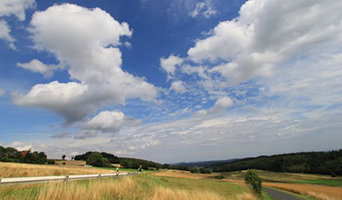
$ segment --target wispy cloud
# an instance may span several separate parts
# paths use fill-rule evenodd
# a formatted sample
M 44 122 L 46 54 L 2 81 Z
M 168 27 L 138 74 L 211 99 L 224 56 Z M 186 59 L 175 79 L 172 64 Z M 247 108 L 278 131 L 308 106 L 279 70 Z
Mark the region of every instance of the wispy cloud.
M 198 2 L 196 5 L 195 9 L 189 13 L 189 16 L 194 18 L 199 17 L 209 18 L 216 15 L 219 12 L 213 8 L 212 1 L 210 0 L 208 0 L 204 2 Z

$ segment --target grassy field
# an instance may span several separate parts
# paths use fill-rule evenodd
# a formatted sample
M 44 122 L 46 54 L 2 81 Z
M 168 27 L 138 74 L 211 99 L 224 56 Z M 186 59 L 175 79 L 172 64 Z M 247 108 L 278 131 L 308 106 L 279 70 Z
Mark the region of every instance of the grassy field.
M 342 186 L 342 179 L 314 179 L 312 180 L 304 180 L 296 181 L 293 183 L 309 184 L 321 185 L 334 186 Z
M 263 185 L 266 186 L 276 188 L 294 193 L 301 194 L 301 199 L 314 199 L 331 200 L 342 199 L 342 184 L 341 177 L 337 178 L 333 178 L 329 176 L 321 175 L 302 174 L 288 173 L 280 173 L 265 171 L 257 170 L 257 172 L 263 180 Z M 232 182 L 238 182 L 243 183 L 243 178 L 245 174 L 245 170 L 241 172 L 236 172 L 226 173 L 222 174 L 227 178 L 225 180 Z
M 12 163 L 4 163 L 0 162 L 0 177 L 4 178 L 9 177 L 21 177 L 42 176 L 65 175 L 77 175 L 90 174 L 109 173 L 113 173 L 113 170 L 104 169 L 98 168 L 85 167 L 73 166 L 65 166 L 43 165 L 30 164 Z
M 62 161 L 64 160 L 57 160 L 55 161 L 56 165 L 60 165 L 73 166 L 83 166 L 87 163 L 84 161 L 80 161 L 68 160 Z M 66 164 L 63 164 L 64 163 Z
M 221 180 L 214 179 L 220 173 L 206 174 L 194 174 L 186 171 L 174 170 L 162 170 L 160 171 L 143 171 L 149 173 L 144 173 L 140 175 L 127 178 L 113 179 L 86 180 L 67 183 L 31 184 L 4 186 L 0 187 L 0 199 L 76 199 L 162 199 L 209 199 L 257 199 L 272 200 L 265 192 L 261 197 L 256 197 L 244 183 L 243 179 L 245 171 L 240 172 L 224 173 L 225 179 Z M 341 178 L 332 178 L 327 176 L 283 173 L 278 173 L 263 171 L 257 171 L 262 178 L 264 186 L 276 188 L 290 192 L 301 199 L 306 200 L 320 199 L 325 200 L 333 200 L 342 199 L 342 195 Z M 38 165 L 11 163 L 0 163 L 0 177 L 46 176 L 51 175 L 95 174 L 102 173 L 112 173 L 116 170 L 112 168 L 101 168 L 78 166 L 75 162 L 68 165 Z M 130 169 L 120 169 L 120 172 L 129 171 L 137 171 Z M 333 185 L 333 187 L 326 185 Z
M 306 180 L 308 185 L 310 183 L 314 184 L 315 180 L 325 180 L 325 182 L 322 181 L 321 184 L 325 184 L 329 186 L 330 185 L 335 183 L 335 184 L 342 180 L 341 178 L 333 178 L 329 176 L 323 175 L 304 174 L 292 173 L 288 173 L 272 172 L 268 171 L 256 170 L 258 174 L 263 180 L 263 181 L 270 182 L 294 183 L 302 182 L 303 184 Z M 246 172 L 247 171 L 243 171 L 241 172 L 236 172 L 224 173 L 224 176 L 230 179 L 235 180 L 242 180 Z
M 27 200 L 34 199 L 48 199 L 52 200 L 63 199 L 82 200 L 113 199 L 132 200 L 136 199 L 143 200 L 147 199 L 158 200 L 177 200 L 181 199 L 192 200 L 219 200 L 230 199 L 251 200 L 256 199 L 247 187 L 232 183 L 212 180 L 198 180 L 181 178 L 159 177 L 153 176 L 146 174 L 136 175 L 136 176 L 117 179 L 109 179 L 92 180 L 78 181 L 66 183 L 33 184 L 27 185 L 20 185 L 2 186 L 0 189 L 0 199 L 14 199 L 19 200 L 23 199 Z
M 213 178 L 218 175 L 221 175 L 217 173 L 207 174 L 192 173 L 188 171 L 174 170 L 166 170 L 168 171 L 163 171 L 152 174 L 155 176 L 172 177 L 184 178 L 197 179 L 204 179 Z

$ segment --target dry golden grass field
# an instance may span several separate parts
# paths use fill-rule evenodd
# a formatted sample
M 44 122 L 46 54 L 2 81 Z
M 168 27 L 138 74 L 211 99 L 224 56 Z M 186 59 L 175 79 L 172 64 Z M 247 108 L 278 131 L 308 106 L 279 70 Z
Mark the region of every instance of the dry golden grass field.
M 111 170 L 95 168 L 79 166 L 66 165 L 66 166 L 60 165 L 62 166 L 52 165 L 38 165 L 32 164 L 10 163 L 6 163 L 0 162 L 0 177 L 4 178 L 9 177 L 23 177 L 42 176 L 65 175 L 77 175 L 90 174 L 109 173 L 113 173 L 113 170 Z
M 166 170 L 168 171 L 156 172 L 158 173 L 153 173 L 154 176 L 171 177 L 183 178 L 198 179 L 204 179 L 213 178 L 218 175 L 221 175 L 217 173 L 207 174 L 192 173 L 188 171 L 174 170 Z
M 19 200 L 61 200 L 104 200 L 108 199 L 133 200 L 226 200 L 230 199 L 245 200 L 258 200 L 247 187 L 241 186 L 233 183 L 211 180 L 200 180 L 181 178 L 158 177 L 145 174 L 141 174 L 131 177 L 124 177 L 117 179 L 107 178 L 92 180 L 75 181 L 67 183 L 30 184 L 22 185 L 12 185 L 0 187 L 0 199 Z
M 64 160 L 66 161 L 61 160 L 57 160 L 55 161 L 56 165 L 72 166 L 82 166 L 82 167 L 86 165 L 86 162 L 85 161 L 77 160 L 78 161 L 74 160 Z M 119 167 L 120 169 L 121 165 L 119 164 L 112 164 L 112 166 L 116 168 L 117 167 Z M 64 163 L 66 164 L 63 164 Z
M 71 199 L 75 200 L 82 199 L 156 199 L 166 199 L 170 200 L 177 199 L 206 199 L 210 200 L 223 199 L 258 199 L 244 183 L 243 179 L 245 172 L 241 172 L 223 173 L 226 179 L 220 180 L 214 178 L 221 173 L 205 174 L 196 174 L 185 171 L 175 170 L 164 170 L 166 171 L 152 172 L 128 178 L 91 180 L 78 181 L 67 183 L 29 184 L 4 186 L 0 187 L 0 199 Z M 339 181 L 339 178 L 331 178 L 327 176 L 299 174 L 278 173 L 263 171 L 257 171 L 260 176 L 264 179 L 263 185 L 304 195 L 301 199 L 311 199 L 334 200 L 338 200 L 342 199 L 342 188 L 338 183 L 336 187 L 320 185 L 296 183 L 299 181 L 304 182 L 314 182 L 318 180 L 326 180 Z M 78 161 L 70 161 L 65 165 L 41 165 L 10 163 L 0 163 L 0 177 L 14 177 L 37 176 L 62 175 L 87 174 L 112 173 L 113 170 L 102 169 L 98 168 L 84 167 L 82 163 Z M 267 199 L 264 195 L 262 199 Z
M 62 161 L 64 160 L 57 160 L 55 161 L 56 165 L 63 165 L 64 162 L 66 166 L 83 166 L 87 163 L 84 161 L 80 161 L 68 160 Z
M 306 184 L 276 183 L 269 183 L 267 182 L 262 184 L 265 186 L 272 187 L 288 191 L 297 193 L 314 197 L 318 199 L 327 200 L 342 200 L 342 187 L 333 187 L 318 185 Z
M 313 197 L 317 199 L 328 200 L 342 200 L 342 187 L 338 183 L 340 180 L 342 185 L 341 177 L 337 178 L 333 178 L 329 176 L 321 175 L 304 174 L 286 173 L 280 173 L 264 171 L 257 170 L 258 174 L 263 180 L 263 185 L 269 187 L 275 188 L 300 194 Z M 241 173 L 237 172 L 227 173 L 223 173 L 226 177 L 225 181 L 237 183 L 244 184 L 243 178 L 246 171 L 242 171 Z M 333 183 L 330 185 L 335 185 L 337 186 L 320 185 L 318 184 L 322 182 L 328 184 Z M 310 182 L 312 184 L 306 184 Z

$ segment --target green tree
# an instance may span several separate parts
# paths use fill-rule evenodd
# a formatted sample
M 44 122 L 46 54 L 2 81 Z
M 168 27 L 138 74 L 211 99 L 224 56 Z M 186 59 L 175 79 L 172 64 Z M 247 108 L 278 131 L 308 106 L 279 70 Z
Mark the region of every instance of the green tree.
M 261 194 L 262 188 L 262 181 L 260 177 L 258 175 L 254 170 L 248 170 L 245 176 L 245 180 L 246 184 L 250 185 L 256 193 Z
M 66 155 L 62 155 L 62 160 L 64 161 L 66 157 Z
M 100 167 L 111 167 L 111 163 L 99 153 L 95 152 L 90 155 L 86 161 L 86 164 L 89 165 Z
M 122 167 L 127 169 L 132 167 L 131 162 L 124 160 L 121 162 L 121 165 Z

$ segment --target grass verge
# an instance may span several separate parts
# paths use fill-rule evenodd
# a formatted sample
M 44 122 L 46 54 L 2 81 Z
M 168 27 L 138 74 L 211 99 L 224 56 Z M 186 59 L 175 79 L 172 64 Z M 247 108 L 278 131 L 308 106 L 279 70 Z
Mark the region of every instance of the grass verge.
M 103 179 L 78 181 L 57 183 L 39 184 L 17 185 L 4 186 L 0 188 L 0 199 L 32 200 L 35 199 L 42 200 L 48 199 L 53 200 L 62 199 L 66 200 L 70 199 L 75 200 L 119 199 L 124 200 L 145 200 L 149 199 L 156 200 L 174 200 L 178 199 L 201 200 L 218 200 L 229 199 L 252 200 L 256 199 L 247 187 L 235 184 L 213 180 L 198 180 L 179 178 L 174 178 L 156 177 L 144 174 L 131 177 L 125 177 L 118 179 L 107 178 Z

